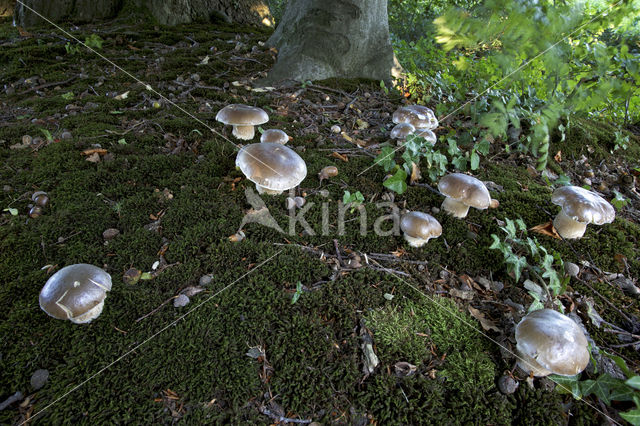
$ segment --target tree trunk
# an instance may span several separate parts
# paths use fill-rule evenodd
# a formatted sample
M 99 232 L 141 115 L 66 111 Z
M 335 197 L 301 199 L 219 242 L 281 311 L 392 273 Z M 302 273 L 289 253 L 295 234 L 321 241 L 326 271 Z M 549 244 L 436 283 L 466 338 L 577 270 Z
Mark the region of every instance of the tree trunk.
M 30 7 L 53 22 L 60 22 L 66 20 L 76 23 L 88 22 L 116 17 L 127 2 L 142 11 L 146 9 L 160 24 L 173 25 L 198 21 L 210 21 L 213 17 L 218 16 L 229 22 L 244 24 L 262 25 L 273 26 L 273 19 L 264 0 L 22 0 L 28 8 L 19 4 L 16 7 L 16 22 L 21 26 L 43 25 L 47 23 L 29 9 Z
M 394 62 L 388 27 L 387 0 L 289 0 L 282 19 L 268 43 L 279 50 L 277 62 L 265 81 L 271 83 L 284 80 L 295 80 L 300 81 L 325 79 L 333 77 L 360 78 L 389 81 Z

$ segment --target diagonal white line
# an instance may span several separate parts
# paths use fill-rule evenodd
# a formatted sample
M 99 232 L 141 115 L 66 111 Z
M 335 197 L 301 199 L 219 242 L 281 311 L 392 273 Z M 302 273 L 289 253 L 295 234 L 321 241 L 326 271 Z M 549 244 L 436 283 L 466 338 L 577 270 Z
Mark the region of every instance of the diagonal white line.
M 106 366 L 90 376 L 80 383 L 70 389 L 43 408 L 38 411 L 27 420 L 20 423 L 21 426 L 30 421 L 58 402 L 90 381 L 144 345 L 169 328 L 173 326 L 190 314 L 204 305 L 239 281 L 258 269 L 279 255 L 283 251 L 281 250 L 262 262 L 249 271 L 244 274 L 203 301 L 146 339 L 142 342 L 120 356 Z
M 426 298 L 439 307 L 458 319 L 473 330 L 490 341 L 503 349 L 525 364 L 531 366 L 529 362 L 518 355 L 482 331 L 474 324 L 468 321 L 457 312 L 440 303 L 433 297 L 428 295 L 403 278 L 394 271 L 383 266 L 379 263 L 372 259 L 370 260 L 388 273 L 389 273 L 424 297 Z M 621 424 L 593 405 L 582 398 L 580 400 L 596 411 L 612 423 L 621 426 Z M 561 383 L 554 382 L 558 386 L 568 393 L 570 395 L 572 395 L 571 390 Z
M 200 124 L 205 127 L 211 132 L 232 144 L 240 151 L 241 147 L 194 115 L 183 108 L 157 91 L 149 84 L 144 82 L 115 63 L 77 38 L 72 34 L 62 28 L 32 8 L 28 6 L 21 0 L 16 0 L 17 3 L 28 9 L 67 36 L 71 38 L 122 72 L 135 81 L 145 86 L 146 90 L 151 91 L 162 99 L 193 119 Z M 246 154 L 281 177 L 285 177 L 282 174 L 248 152 Z
M 581 25 L 571 32 L 532 58 L 527 61 L 516 69 L 492 85 L 487 88 L 482 92 L 466 102 L 445 116 L 437 120 L 442 122 L 467 105 L 476 100 L 481 96 L 485 94 L 494 87 L 521 70 L 527 66 L 532 62 L 552 49 L 556 46 L 581 30 L 596 19 L 605 14 L 608 10 L 603 10 L 601 13 L 597 14 L 587 22 Z M 357 176 L 359 176 L 366 172 L 382 161 L 386 160 L 390 157 L 392 158 L 398 150 L 403 149 L 402 143 L 401 145 L 385 156 L 381 160 L 374 163 L 360 172 Z M 612 9 L 624 0 L 617 0 L 619 1 L 610 6 Z

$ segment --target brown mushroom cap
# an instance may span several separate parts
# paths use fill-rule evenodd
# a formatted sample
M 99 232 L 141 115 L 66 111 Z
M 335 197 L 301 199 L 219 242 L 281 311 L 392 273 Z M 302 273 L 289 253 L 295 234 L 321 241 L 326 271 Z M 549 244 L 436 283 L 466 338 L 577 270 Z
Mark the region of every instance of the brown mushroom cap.
M 260 143 L 273 143 L 286 144 L 289 140 L 289 136 L 283 131 L 279 129 L 268 129 L 263 132 L 260 139 Z
M 599 195 L 593 192 L 577 186 L 564 186 L 556 189 L 552 195 L 551 201 L 555 204 L 561 206 L 564 213 L 574 220 L 583 223 L 591 223 L 599 225 L 612 222 L 615 218 L 615 211 L 612 205 Z
M 418 247 L 425 243 L 432 238 L 436 238 L 441 235 L 442 231 L 441 224 L 432 216 L 422 212 L 413 211 L 405 214 L 401 217 L 400 228 L 405 234 L 405 238 L 413 247 Z
M 268 193 L 278 193 L 296 186 L 306 177 L 307 172 L 306 163 L 298 154 L 291 149 L 283 145 L 274 143 L 259 143 L 244 146 L 238 153 L 236 159 L 236 164 L 247 178 L 256 184 L 257 190 L 262 194 L 266 189 Z
M 407 136 L 411 134 L 416 130 L 414 126 L 408 123 L 400 123 L 393 127 L 390 133 L 390 138 L 395 139 L 404 140 Z
M 76 323 L 90 322 L 101 313 L 106 293 L 111 290 L 112 283 L 110 275 L 100 268 L 87 264 L 75 264 L 63 268 L 50 277 L 40 292 L 39 299 L 40 307 L 51 316 L 58 319 L 68 319 Z
M 452 173 L 441 178 L 438 184 L 438 188 L 442 194 L 447 197 L 442 205 L 443 209 L 457 217 L 465 217 L 469 206 L 479 209 L 487 209 L 492 201 L 488 190 L 483 182 L 472 176 L 460 173 Z M 463 213 L 462 205 L 468 206 Z M 458 204 L 460 208 L 457 210 Z
M 573 320 L 562 314 L 550 309 L 544 309 L 530 312 L 516 325 L 515 336 L 517 343 L 517 349 L 524 360 L 518 360 L 518 364 L 527 372 L 531 371 L 537 376 L 543 376 L 551 373 L 570 376 L 577 374 L 585 369 L 589 361 L 588 342 L 582 330 Z
M 392 116 L 393 123 L 409 123 L 418 128 L 422 128 L 435 129 L 438 125 L 438 121 L 431 109 L 427 107 L 418 105 L 409 105 L 398 108 Z
M 266 123 L 269 118 L 266 112 L 260 108 L 241 104 L 230 104 L 220 110 L 215 117 L 217 121 L 233 126 L 233 135 L 239 139 L 248 140 L 252 139 L 255 133 L 254 126 Z

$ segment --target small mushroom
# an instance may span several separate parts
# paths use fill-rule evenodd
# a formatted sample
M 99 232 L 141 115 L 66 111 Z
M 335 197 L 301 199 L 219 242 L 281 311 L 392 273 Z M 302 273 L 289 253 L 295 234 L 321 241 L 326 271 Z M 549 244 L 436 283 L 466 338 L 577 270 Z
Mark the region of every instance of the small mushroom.
M 535 376 L 545 376 L 551 374 L 570 376 L 576 375 L 585 369 L 590 359 L 587 340 L 581 328 L 570 318 L 560 313 L 550 309 L 540 309 L 532 312 L 525 316 L 518 324 L 515 329 L 516 347 L 519 357 L 518 364 L 526 373 L 531 373 Z
M 404 141 L 406 137 L 413 133 L 416 129 L 412 124 L 406 123 L 399 123 L 391 130 L 390 135 L 391 139 L 395 139 L 399 142 Z
M 414 212 L 405 213 L 401 218 L 400 227 L 403 232 L 405 240 L 413 247 L 420 247 L 426 243 L 432 238 L 436 238 L 440 236 L 442 232 L 442 228 L 439 222 L 431 215 L 421 212 Z
M 424 138 L 426 141 L 432 145 L 435 145 L 437 141 L 437 137 L 433 131 L 425 128 L 426 129 L 417 129 L 413 134 L 418 137 Z
M 442 194 L 446 197 L 441 207 L 443 210 L 457 218 L 464 218 L 467 214 L 470 206 L 482 210 L 489 208 L 491 202 L 491 198 L 485 185 L 478 179 L 469 175 L 458 173 L 452 173 L 441 178 L 438 184 L 438 188 Z
M 263 143 L 278 143 L 284 145 L 289 141 L 289 137 L 284 131 L 277 129 L 268 129 L 261 135 L 260 142 Z
M 29 216 L 34 219 L 39 217 L 42 215 L 43 211 L 42 207 L 38 206 L 40 205 L 34 205 L 36 206 L 32 206 L 29 211 Z
M 88 264 L 75 264 L 63 268 L 50 277 L 40 292 L 39 299 L 40 307 L 49 315 L 58 319 L 68 319 L 75 323 L 87 323 L 98 317 L 103 310 L 106 293 L 111 290 L 112 283 L 110 275 L 102 269 Z
M 397 124 L 402 123 L 409 123 L 418 128 L 434 129 L 438 127 L 439 123 L 433 112 L 430 108 L 418 105 L 409 105 L 407 106 L 403 106 L 397 109 L 392 116 L 393 122 Z
M 559 235 L 566 239 L 579 239 L 584 235 L 587 224 L 592 223 L 598 225 L 612 222 L 615 218 L 615 211 L 611 204 L 597 194 L 593 192 L 577 186 L 565 186 L 556 189 L 552 195 L 551 202 L 562 207 L 560 212 L 552 222 Z
M 318 176 L 321 183 L 323 181 L 322 180 L 337 176 L 338 175 L 338 171 L 337 167 L 333 166 L 325 166 L 318 174 Z
M 267 113 L 260 108 L 239 104 L 232 104 L 225 107 L 218 112 L 216 116 L 216 120 L 225 124 L 233 126 L 232 134 L 237 138 L 243 140 L 252 140 L 256 132 L 253 126 L 266 123 L 269 119 Z
M 47 193 L 43 191 L 37 191 L 32 194 L 31 200 L 32 199 L 38 206 L 43 207 L 43 208 L 47 206 L 49 202 L 49 198 Z
M 236 164 L 247 178 L 256 184 L 256 188 L 259 194 L 265 193 L 272 195 L 277 195 L 298 185 L 306 176 L 307 172 L 306 163 L 298 154 L 291 149 L 283 145 L 274 143 L 258 143 L 244 146 L 238 153 L 236 159 Z

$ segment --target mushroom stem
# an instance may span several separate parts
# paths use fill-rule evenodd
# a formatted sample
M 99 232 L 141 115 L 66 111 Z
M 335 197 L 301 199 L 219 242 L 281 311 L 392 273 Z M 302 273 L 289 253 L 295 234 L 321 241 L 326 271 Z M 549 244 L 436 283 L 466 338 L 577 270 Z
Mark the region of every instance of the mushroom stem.
M 259 194 L 278 195 L 282 194 L 283 191 L 281 190 L 272 190 L 260 185 L 256 184 L 256 189 Z
M 234 125 L 233 128 L 232 135 L 238 139 L 245 140 L 250 140 L 254 138 L 255 133 L 255 129 L 253 125 L 244 126 L 240 125 Z
M 553 225 L 559 235 L 566 239 L 577 239 L 581 238 L 584 234 L 586 230 L 587 223 L 583 223 L 575 220 L 569 216 L 562 209 L 554 220 Z
M 469 209 L 469 206 L 455 199 L 448 197 L 446 197 L 442 204 L 441 208 L 448 213 L 452 215 L 457 218 L 462 218 L 466 217 Z
M 103 310 L 104 304 L 104 300 L 103 300 L 92 308 L 83 314 L 76 317 L 70 317 L 69 320 L 77 324 L 88 323 L 99 316 Z
M 413 237 L 410 236 L 406 233 L 404 233 L 404 239 L 408 242 L 411 247 L 415 247 L 418 248 L 422 246 L 427 243 L 429 239 L 425 239 Z

